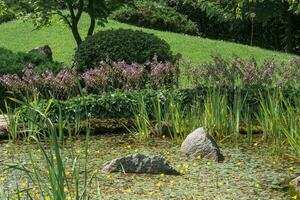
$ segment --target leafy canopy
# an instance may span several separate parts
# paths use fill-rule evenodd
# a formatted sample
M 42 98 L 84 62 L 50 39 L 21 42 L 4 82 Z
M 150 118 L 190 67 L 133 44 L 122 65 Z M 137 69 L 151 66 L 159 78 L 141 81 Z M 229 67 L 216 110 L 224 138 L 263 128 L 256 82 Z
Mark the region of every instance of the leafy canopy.
M 248 17 L 253 13 L 255 13 L 257 17 L 257 20 L 261 21 L 268 20 L 275 17 L 279 17 L 288 12 L 289 13 L 297 15 L 300 14 L 300 1 L 298 0 L 238 0 L 237 8 L 237 12 L 236 13 L 238 18 Z
M 91 14 L 93 13 L 94 17 L 102 24 L 104 24 L 108 15 L 105 4 L 105 0 L 32 0 L 31 2 L 35 11 L 26 15 L 35 21 L 35 25 L 39 27 L 51 24 L 53 22 L 52 17 L 55 15 L 57 15 L 62 19 L 68 24 L 72 22 L 73 17 L 79 17 L 84 12 Z
M 81 45 L 82 39 L 78 29 L 78 24 L 84 12 L 88 14 L 90 18 L 90 26 L 87 35 L 92 35 L 95 28 L 96 20 L 100 25 L 104 25 L 107 21 L 108 13 L 105 0 L 35 0 L 27 1 L 23 0 L 14 2 L 16 0 L 1 0 L 3 4 L 8 6 L 8 8 L 12 9 L 20 15 L 25 20 L 32 20 L 36 28 L 40 28 L 49 25 L 54 22 L 53 17 L 57 16 L 67 24 L 71 30 L 77 45 Z M 18 5 L 17 9 L 15 5 Z

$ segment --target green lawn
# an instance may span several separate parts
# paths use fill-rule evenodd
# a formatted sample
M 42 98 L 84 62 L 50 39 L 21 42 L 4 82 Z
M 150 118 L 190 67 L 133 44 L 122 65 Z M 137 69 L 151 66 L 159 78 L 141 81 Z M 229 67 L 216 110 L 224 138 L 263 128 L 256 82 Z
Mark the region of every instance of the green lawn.
M 167 32 L 164 32 L 141 28 L 120 23 L 110 20 L 105 29 L 120 28 L 140 29 L 144 31 L 153 33 L 169 43 L 174 53 L 181 53 L 184 58 L 192 60 L 193 63 L 198 64 L 206 61 L 210 59 L 210 55 L 215 54 L 220 54 L 226 58 L 230 58 L 234 54 L 246 58 L 253 56 L 260 62 L 265 58 L 272 56 L 281 61 L 290 59 L 293 55 L 257 48 L 247 46 L 234 43 L 208 39 L 180 34 Z M 33 26 L 30 22 L 25 23 L 21 21 L 12 22 L 0 25 L 0 46 L 15 51 L 21 51 L 26 52 L 32 48 L 46 44 L 50 45 L 54 52 L 54 60 L 61 61 L 70 64 L 73 56 L 76 45 L 69 29 L 63 23 L 58 23 L 46 28 L 39 30 L 34 30 Z M 82 28 L 83 33 L 85 33 L 88 26 L 88 18 L 84 15 L 80 25 Z M 104 29 L 98 25 L 97 30 Z

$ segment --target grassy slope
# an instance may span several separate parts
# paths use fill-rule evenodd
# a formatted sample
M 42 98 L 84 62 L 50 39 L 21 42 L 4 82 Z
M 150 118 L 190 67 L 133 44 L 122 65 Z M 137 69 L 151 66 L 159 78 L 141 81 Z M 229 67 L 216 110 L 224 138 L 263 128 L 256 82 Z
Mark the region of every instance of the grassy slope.
M 196 64 L 209 60 L 211 54 L 220 54 L 228 59 L 234 54 L 246 58 L 253 56 L 259 61 L 261 61 L 266 57 L 274 56 L 279 60 L 288 60 L 292 55 L 247 46 L 228 42 L 207 39 L 168 32 L 164 32 L 141 28 L 119 23 L 111 20 L 104 29 L 116 28 L 122 28 L 141 29 L 144 31 L 153 33 L 165 40 L 169 43 L 174 53 L 181 53 L 184 58 L 191 59 Z M 34 28 L 32 24 L 19 21 L 12 22 L 0 25 L 0 46 L 15 51 L 23 51 L 25 52 L 35 47 L 46 44 L 50 45 L 54 52 L 54 60 L 62 61 L 69 64 L 72 60 L 72 56 L 76 47 L 75 43 L 70 32 L 66 26 L 58 23 L 46 28 L 39 30 L 33 30 Z M 80 26 L 83 27 L 81 31 L 85 33 L 88 26 L 88 21 L 86 16 L 84 16 Z M 97 31 L 104 28 L 98 27 L 97 26 Z

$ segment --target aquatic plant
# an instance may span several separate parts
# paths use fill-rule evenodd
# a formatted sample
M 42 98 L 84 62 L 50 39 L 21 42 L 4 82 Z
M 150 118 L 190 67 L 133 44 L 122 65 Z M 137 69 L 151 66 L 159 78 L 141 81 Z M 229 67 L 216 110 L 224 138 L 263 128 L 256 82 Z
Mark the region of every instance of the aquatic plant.
M 46 112 L 35 104 L 30 104 L 14 99 L 15 102 L 21 104 L 33 113 L 28 113 L 26 119 L 32 122 L 34 126 L 39 127 L 39 129 L 35 129 L 36 133 L 34 134 L 30 134 L 28 137 L 35 142 L 41 155 L 36 155 L 29 149 L 28 155 L 30 159 L 30 163 L 31 167 L 25 166 L 18 163 L 5 165 L 7 170 L 17 170 L 23 172 L 27 175 L 27 180 L 22 185 L 22 192 L 19 188 L 19 181 L 16 182 L 16 191 L 14 192 L 8 191 L 0 195 L 5 195 L 7 199 L 15 198 L 20 199 L 22 195 L 29 199 L 36 199 L 36 198 L 45 200 L 70 199 L 81 199 L 86 200 L 90 198 L 89 188 L 94 178 L 97 171 L 89 172 L 87 168 L 88 158 L 88 144 L 90 132 L 89 126 L 86 127 L 86 133 L 84 149 L 82 155 L 76 154 L 77 150 L 71 148 L 72 152 L 69 152 L 72 165 L 70 169 L 66 167 L 64 143 L 65 131 L 68 130 L 68 124 L 60 113 L 57 122 L 55 123 L 48 117 Z M 35 114 L 40 117 L 31 118 L 32 114 Z M 42 160 L 37 159 L 38 156 L 42 156 Z M 98 193 L 97 198 L 101 198 Z M 68 140 L 72 140 L 71 136 Z M 48 174 L 45 177 L 44 174 Z

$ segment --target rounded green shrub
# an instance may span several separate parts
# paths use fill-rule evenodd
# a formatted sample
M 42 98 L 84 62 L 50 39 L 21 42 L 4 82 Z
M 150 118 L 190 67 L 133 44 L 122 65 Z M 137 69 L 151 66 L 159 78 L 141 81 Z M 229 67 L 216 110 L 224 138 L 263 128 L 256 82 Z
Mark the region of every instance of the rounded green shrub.
M 80 45 L 75 54 L 75 58 L 74 59 L 79 71 L 85 71 L 90 68 L 98 66 L 100 62 L 109 59 L 113 61 L 124 61 L 129 64 L 134 63 L 144 63 L 149 60 L 156 56 L 159 61 L 173 61 L 174 59 L 169 45 L 163 40 L 159 38 L 153 34 L 147 33 L 141 31 L 137 31 L 124 29 L 119 29 L 115 30 L 111 30 L 101 31 L 89 37 Z
M 0 48 L 0 75 L 7 74 L 21 74 L 24 68 L 28 67 L 30 63 L 34 65 L 35 67 L 35 71 L 44 71 L 48 69 L 54 72 L 59 72 L 62 68 L 62 64 L 58 62 L 50 62 L 46 56 L 35 53 L 31 53 L 15 52 L 8 50 L 9 49 Z
M 161 3 L 149 1 L 142 1 L 138 0 L 134 1 L 133 5 L 126 5 L 113 12 L 111 16 L 112 19 L 125 23 L 159 30 L 190 34 L 193 35 L 197 35 L 198 31 L 197 24 L 188 19 L 186 16 L 178 12 L 173 8 Z

